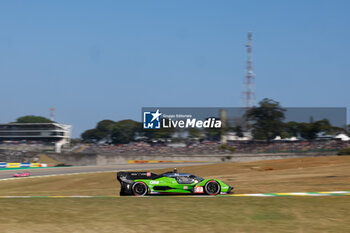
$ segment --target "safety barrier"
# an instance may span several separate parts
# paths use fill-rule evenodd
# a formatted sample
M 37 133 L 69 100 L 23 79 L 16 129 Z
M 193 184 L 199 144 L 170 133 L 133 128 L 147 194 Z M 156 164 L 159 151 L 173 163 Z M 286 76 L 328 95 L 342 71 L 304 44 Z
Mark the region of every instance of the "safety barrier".
M 39 163 L 12 163 L 0 162 L 0 168 L 25 168 L 42 167 L 47 167 L 47 164 Z
M 199 163 L 207 162 L 209 161 L 196 161 L 174 160 L 128 160 L 129 165 L 130 164 L 141 163 L 197 163 L 195 162 Z

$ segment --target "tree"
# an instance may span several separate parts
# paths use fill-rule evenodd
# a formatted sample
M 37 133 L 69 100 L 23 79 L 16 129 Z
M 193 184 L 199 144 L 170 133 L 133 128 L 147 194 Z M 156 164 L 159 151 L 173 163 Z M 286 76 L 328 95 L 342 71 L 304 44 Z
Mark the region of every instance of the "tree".
M 317 121 L 314 123 L 317 124 L 317 128 L 318 128 L 320 132 L 324 132 L 325 134 L 332 135 L 336 135 L 342 133 L 346 133 L 346 128 L 336 127 L 337 126 L 332 126 L 328 119 L 325 119 Z
M 318 124 L 312 123 L 299 123 L 299 128 L 300 136 L 304 138 L 305 139 L 310 140 L 314 140 L 317 136 L 317 135 L 320 131 L 317 125 Z
M 82 136 L 83 141 L 88 142 L 95 142 L 100 140 L 103 139 L 103 135 L 101 135 L 101 133 L 96 129 L 89 129 L 82 133 L 81 138 Z
M 283 122 L 285 109 L 282 108 L 279 103 L 271 99 L 266 98 L 259 102 L 259 107 L 253 107 L 246 112 L 245 117 L 248 121 L 252 122 L 253 135 L 255 139 L 261 139 L 269 141 L 281 133 L 283 129 Z
M 300 123 L 294 121 L 290 121 L 290 122 L 285 123 L 284 128 L 286 129 L 284 130 L 286 134 L 284 135 L 287 137 L 296 137 L 300 135 Z
M 109 140 L 116 124 L 117 123 L 111 120 L 103 120 L 99 122 L 98 123 L 96 127 L 96 131 L 97 129 L 98 133 L 101 137 L 106 139 Z
M 166 139 L 166 140 L 171 138 L 175 131 L 174 128 L 163 128 L 156 130 L 154 134 L 154 137 L 160 139 Z
M 142 129 L 142 131 L 143 135 L 150 139 L 164 139 L 166 140 L 172 138 L 173 134 L 174 134 L 175 130 L 174 128 L 165 128 L 161 127 L 160 129 Z M 169 119 L 165 118 L 165 121 L 170 121 L 169 120 Z M 167 126 L 168 125 L 170 124 L 167 122 Z M 142 128 L 142 125 L 141 126 Z
M 233 126 L 233 131 L 235 132 L 236 136 L 241 137 L 243 137 L 244 136 L 242 126 L 238 125 L 237 124 L 234 128 Z
M 345 128 L 336 127 L 332 126 L 329 121 L 328 119 L 323 119 L 318 121 L 314 121 L 311 117 L 309 123 L 304 122 L 300 123 L 292 121 L 285 123 L 285 130 L 286 134 L 288 137 L 295 136 L 300 136 L 308 140 L 314 140 L 317 136 L 318 134 L 322 132 L 325 134 L 330 135 L 334 135 L 345 132 Z
M 206 136 L 206 138 L 210 141 L 220 141 L 221 137 L 225 132 L 226 134 L 227 128 L 205 128 Z M 212 118 L 214 121 L 219 120 L 220 120 L 219 118 L 211 117 L 204 119 L 207 120 L 210 118 Z
M 314 122 L 306 123 L 299 123 L 299 129 L 300 135 L 304 138 L 308 140 L 314 140 L 320 132 L 331 135 L 336 135 L 336 134 L 345 132 L 345 129 L 339 127 L 335 127 L 331 125 L 328 119 L 325 119 Z
M 103 132 L 108 132 L 112 130 L 115 125 L 117 123 L 111 120 L 103 120 L 99 122 L 98 123 L 96 129 Z
M 207 128 L 205 130 L 206 132 L 206 136 L 209 141 L 220 141 L 222 133 L 223 133 L 221 129 L 213 128 Z
M 315 122 L 315 126 L 320 132 L 324 132 L 328 133 L 332 131 L 332 127 L 333 128 L 328 119 L 322 119 L 324 120 L 320 120 Z
M 81 136 L 84 141 L 89 142 L 94 142 L 99 141 L 103 139 L 110 139 L 113 129 L 116 123 L 117 122 L 115 122 L 111 120 L 103 120 L 99 122 L 98 121 L 96 128 L 87 130 L 84 132 L 83 132 Z
M 131 120 L 123 120 L 115 123 L 111 136 L 112 143 L 115 144 L 126 144 L 135 140 L 135 134 L 141 131 L 142 123 Z
M 28 116 L 24 116 L 17 118 L 17 119 L 15 123 L 50 123 L 54 122 L 46 118 L 41 116 L 27 115 Z
M 201 131 L 197 128 L 190 128 L 188 134 L 189 132 L 189 138 L 201 138 Z

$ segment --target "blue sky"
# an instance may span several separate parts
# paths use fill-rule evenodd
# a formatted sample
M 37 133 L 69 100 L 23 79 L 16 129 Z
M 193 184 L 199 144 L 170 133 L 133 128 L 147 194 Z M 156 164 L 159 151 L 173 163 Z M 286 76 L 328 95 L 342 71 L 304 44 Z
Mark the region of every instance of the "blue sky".
M 350 29 L 349 1 L 324 1 L 320 0 L 298 1 L 203 1 L 163 1 L 142 0 L 124 1 L 15 1 L 0 1 L 0 63 L 1 99 L 0 122 L 14 121 L 17 117 L 30 114 L 49 117 L 49 107 L 56 107 L 56 121 L 73 124 L 73 134 L 76 138 L 84 130 L 95 127 L 97 122 L 104 119 L 120 120 L 128 118 L 140 121 L 142 106 L 187 107 L 238 107 L 242 105 L 243 78 L 245 73 L 246 50 L 245 45 L 248 30 L 253 32 L 253 64 L 256 75 L 256 101 L 266 97 L 279 101 L 284 107 L 349 107 L 350 65 L 349 53 Z

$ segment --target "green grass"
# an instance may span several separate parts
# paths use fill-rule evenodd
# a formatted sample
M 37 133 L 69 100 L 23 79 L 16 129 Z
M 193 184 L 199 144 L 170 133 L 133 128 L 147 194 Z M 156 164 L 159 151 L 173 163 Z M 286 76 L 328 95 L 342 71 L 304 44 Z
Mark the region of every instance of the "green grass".
M 0 199 L 0 233 L 44 232 L 56 233 L 67 232 L 120 232 L 124 233 L 133 232 L 273 232 L 303 232 L 307 233 L 332 232 L 350 232 L 350 196 L 314 197 L 194 197 L 157 196 L 144 198 L 130 197 L 82 199 L 65 198 L 35 199 Z M 317 191 L 349 191 L 350 164 L 350 156 L 333 156 L 331 157 L 303 158 L 245 163 L 229 163 L 179 168 L 179 171 L 193 173 L 203 177 L 220 179 L 236 187 L 236 193 L 312 192 Z M 47 177 L 32 179 L 9 180 L 0 182 L 0 195 L 33 195 L 37 196 L 58 195 L 119 195 L 120 186 L 116 179 L 115 172 Z M 166 169 L 155 173 L 165 172 Z
M 257 198 L 239 197 L 215 198 L 157 197 L 138 198 L 134 197 L 122 197 L 118 198 L 82 199 L 5 199 L 0 200 L 1 211 L 0 218 L 0 228 L 2 233 L 13 232 L 122 232 L 232 232 L 306 232 L 310 233 L 317 232 L 350 232 L 350 218 L 349 214 L 350 208 L 349 197 L 301 197 Z

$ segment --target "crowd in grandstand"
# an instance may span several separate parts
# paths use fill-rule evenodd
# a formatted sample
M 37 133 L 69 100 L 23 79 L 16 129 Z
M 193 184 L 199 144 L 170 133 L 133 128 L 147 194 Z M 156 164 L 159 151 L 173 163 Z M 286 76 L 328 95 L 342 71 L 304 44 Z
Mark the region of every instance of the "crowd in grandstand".
M 311 141 L 277 142 L 265 143 L 261 142 L 259 143 L 255 142 L 249 143 L 232 143 L 236 148 L 236 152 L 247 153 L 260 153 L 283 152 L 296 152 L 319 151 L 335 151 L 341 149 L 345 147 L 350 146 L 350 142 L 348 142 L 337 140 L 325 140 L 323 141 Z
M 218 148 L 218 143 L 214 142 L 210 142 L 197 144 L 189 144 L 185 146 L 177 147 L 169 146 L 163 143 L 152 143 L 152 144 L 144 142 L 134 142 L 134 143 L 115 145 L 104 145 L 90 144 L 84 152 L 106 153 L 117 154 L 213 154 L 226 153 Z
M 25 152 L 32 151 L 50 151 L 54 145 L 54 143 L 47 142 L 43 141 L 34 141 L 23 140 L 19 141 L 2 141 L 0 144 L 0 149 L 9 150 L 13 150 Z
M 229 148 L 221 146 L 220 142 L 215 142 L 209 141 L 190 143 L 181 143 L 176 146 L 162 142 L 153 143 L 141 142 L 134 142 L 126 144 L 115 145 L 111 144 L 104 144 L 84 143 L 76 145 L 70 149 L 66 148 L 66 152 L 81 153 L 100 153 L 124 155 L 137 155 L 135 154 L 152 155 L 156 154 L 160 155 L 181 154 L 187 154 L 191 155 L 200 154 L 224 154 L 231 153 L 233 146 L 235 149 L 235 153 L 273 153 L 286 152 L 335 151 L 350 146 L 350 141 L 332 140 L 313 141 L 276 141 L 272 142 L 256 141 L 238 141 L 228 143 Z M 20 156 L 29 152 L 52 151 L 52 146 L 42 142 L 23 142 L 19 143 L 7 142 L 2 142 L 0 145 L 0 150 L 6 151 L 7 154 L 11 153 L 14 156 Z
M 0 162 L 24 162 L 33 161 L 33 159 L 35 156 L 35 154 L 21 151 L 13 150 L 4 150 L 0 149 Z
M 109 145 L 87 144 L 84 145 L 84 150 L 78 152 L 91 153 L 127 154 L 161 154 L 165 155 L 174 154 L 222 154 L 229 153 L 230 151 L 222 149 L 220 142 L 211 142 L 193 143 L 178 147 L 170 146 L 164 143 L 157 143 L 135 142 L 134 143 L 115 145 Z M 254 141 L 246 142 L 239 142 L 229 143 L 228 145 L 235 147 L 235 153 L 266 153 L 289 152 L 327 151 L 334 151 L 350 146 L 350 142 L 346 142 L 338 140 L 328 140 L 326 141 L 309 141 L 287 142 L 252 142 Z

